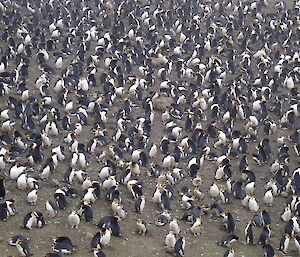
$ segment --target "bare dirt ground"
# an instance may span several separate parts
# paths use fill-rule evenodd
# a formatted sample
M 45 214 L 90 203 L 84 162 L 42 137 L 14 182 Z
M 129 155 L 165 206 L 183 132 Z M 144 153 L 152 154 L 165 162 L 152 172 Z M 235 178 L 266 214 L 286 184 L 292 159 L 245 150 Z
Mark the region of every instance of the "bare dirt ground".
M 0 256 L 6 257 L 12 255 L 18 256 L 17 248 L 6 245 L 6 238 L 18 234 L 22 234 L 28 237 L 31 251 L 35 256 L 39 257 L 51 251 L 52 237 L 57 236 L 69 236 L 75 244 L 77 251 L 71 255 L 75 257 L 91 256 L 90 247 L 90 241 L 93 235 L 99 230 L 96 225 L 101 217 L 112 214 L 109 202 L 102 196 L 93 204 L 94 220 L 91 225 L 82 220 L 78 229 L 72 229 L 68 226 L 67 217 L 76 207 L 80 197 L 74 199 L 68 198 L 69 204 L 66 210 L 61 210 L 56 218 L 51 219 L 45 216 L 46 226 L 41 229 L 26 230 L 21 227 L 24 215 L 33 210 L 44 212 L 44 204 L 46 200 L 52 199 L 55 188 L 51 182 L 52 178 L 61 181 L 64 173 L 68 167 L 68 161 L 59 163 L 55 173 L 51 175 L 50 182 L 41 182 L 41 188 L 38 192 L 38 202 L 36 206 L 29 205 L 26 200 L 27 193 L 16 188 L 16 182 L 6 179 L 6 185 L 8 192 L 7 199 L 14 198 L 16 202 L 17 214 L 4 222 L 0 222 Z M 107 256 L 131 257 L 150 256 L 166 257 L 171 256 L 164 249 L 164 239 L 169 230 L 169 226 L 157 227 L 154 223 L 154 217 L 160 212 L 151 200 L 155 185 L 155 179 L 147 176 L 147 168 L 142 168 L 141 180 L 145 182 L 143 192 L 147 198 L 144 214 L 138 214 L 134 212 L 134 201 L 125 186 L 120 187 L 123 202 L 128 214 L 126 218 L 120 222 L 122 238 L 112 237 L 111 246 L 104 249 Z M 222 218 L 204 214 L 202 232 L 201 236 L 193 236 L 189 230 L 191 224 L 183 221 L 179 221 L 182 234 L 188 236 L 185 253 L 186 256 L 217 256 L 222 256 L 227 249 L 218 245 L 219 240 L 226 233 L 222 227 Z M 270 138 L 271 145 L 274 150 L 269 162 L 258 167 L 253 161 L 249 166 L 257 176 L 256 189 L 256 194 L 261 203 L 261 210 L 265 208 L 270 213 L 272 220 L 272 233 L 271 244 L 277 249 L 282 235 L 284 223 L 280 219 L 279 213 L 284 209 L 286 199 L 281 196 L 276 197 L 274 207 L 265 207 L 262 202 L 265 189 L 262 178 L 269 174 L 269 163 L 276 158 L 276 138 L 282 135 L 286 135 L 286 131 L 278 130 L 275 135 Z M 230 211 L 238 219 L 236 234 L 240 237 L 240 241 L 234 246 L 236 256 L 245 257 L 262 256 L 262 247 L 258 245 L 250 246 L 245 244 L 244 235 L 244 229 L 248 221 L 252 219 L 253 215 L 249 210 L 242 207 L 240 200 L 232 199 L 231 203 L 223 205 L 226 211 Z M 201 170 L 204 181 L 202 191 L 207 192 L 213 180 L 216 163 L 206 160 Z M 158 141 L 165 132 L 161 117 L 162 111 L 156 109 L 154 124 L 149 141 Z M 33 95 L 40 95 L 33 85 L 40 73 L 36 68 L 37 64 L 33 57 L 29 70 L 29 76 L 27 86 Z M 124 99 L 117 99 L 108 114 L 108 121 L 107 125 L 108 135 L 110 139 L 116 125 L 116 119 L 111 115 L 120 108 Z M 140 236 L 136 233 L 135 220 L 137 216 L 150 223 L 149 232 L 144 236 Z M 90 165 L 86 171 L 92 179 L 98 179 L 98 172 L 103 165 L 99 164 L 94 156 L 90 156 Z M 176 193 L 174 199 L 171 200 L 172 216 L 181 219 L 183 212 L 178 200 L 180 196 Z M 78 141 L 86 144 L 90 139 L 91 125 L 85 125 L 82 134 L 78 137 Z M 190 177 L 186 176 L 174 186 L 174 191 L 178 192 L 183 185 L 191 186 Z M 52 146 L 63 145 L 62 139 L 68 132 L 62 131 L 59 137 L 53 139 Z M 290 171 L 297 167 L 297 158 L 294 154 L 290 156 Z M 291 242 L 287 256 L 296 256 L 296 247 Z M 179 167 L 186 171 L 188 158 L 179 162 Z M 59 73 L 51 75 L 50 83 L 52 86 L 59 77 Z M 199 204 L 210 203 L 211 199 L 205 193 L 205 198 L 197 203 Z M 232 161 L 232 170 L 238 170 L 239 159 Z M 64 59 L 64 68 L 72 61 L 72 55 Z M 257 242 L 261 228 L 254 228 L 255 239 Z M 163 157 L 159 151 L 154 161 L 160 163 Z M 139 117 L 140 107 L 133 110 L 133 117 Z M 5 108 L 6 96 L 1 98 L 0 108 Z M 37 164 L 32 175 L 36 175 L 42 164 Z M 44 157 L 50 156 L 50 149 L 44 149 Z M 90 95 L 100 89 L 91 87 Z M 99 73 L 103 70 L 103 60 L 99 65 Z M 79 188 L 81 184 L 76 182 L 71 186 Z M 55 58 L 51 58 L 48 64 L 53 65 Z M 125 152 L 125 158 L 130 159 L 130 154 Z M 178 121 L 178 125 L 184 126 L 184 121 Z M 57 101 L 53 96 L 53 105 L 57 105 Z M 7 43 L 1 41 L 0 45 L 4 47 Z M 159 84 L 155 84 L 153 90 L 157 88 Z M 258 136 L 263 135 L 260 129 Z M 210 121 L 203 122 L 204 126 Z M 10 165 L 7 165 L 6 174 Z M 250 152 L 254 146 L 250 146 Z M 236 171 L 235 177 L 239 176 Z M 279 252 L 278 257 L 283 255 Z M 17 124 L 18 129 L 21 124 Z

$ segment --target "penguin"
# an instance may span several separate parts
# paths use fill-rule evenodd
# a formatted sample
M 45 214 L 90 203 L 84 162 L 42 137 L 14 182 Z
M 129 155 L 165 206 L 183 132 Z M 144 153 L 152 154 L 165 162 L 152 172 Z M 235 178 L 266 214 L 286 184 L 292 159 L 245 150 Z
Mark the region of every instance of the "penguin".
M 5 198 L 6 194 L 6 189 L 5 184 L 4 180 L 5 181 L 4 177 L 1 176 L 0 179 L 0 200 Z
M 34 211 L 32 212 L 30 212 L 25 215 L 23 219 L 23 226 L 24 228 L 29 229 L 31 230 L 37 223 L 38 213 Z
M 54 194 L 55 202 L 59 209 L 65 209 L 67 206 L 66 192 L 65 191 L 61 189 L 57 189 Z
M 294 223 L 292 219 L 290 219 L 286 224 L 284 230 L 285 234 L 290 234 L 288 235 L 292 236 L 294 232 Z
M 80 206 L 81 207 L 77 209 L 77 212 L 80 216 L 80 212 L 82 217 L 83 214 L 83 216 L 85 220 L 85 221 L 89 223 L 93 221 L 93 217 L 94 217 L 92 206 L 87 203 L 88 202 L 82 202 L 84 203 Z
M 102 228 L 103 229 L 99 232 L 101 233 L 100 242 L 103 247 L 108 246 L 110 242 L 111 237 L 111 233 L 110 229 Z
M 255 212 L 257 212 L 259 209 L 259 205 L 257 201 L 255 196 L 251 196 L 248 203 L 249 205 L 249 207 L 250 211 Z
M 8 213 L 10 216 L 14 216 L 15 215 L 17 211 L 15 205 L 15 200 L 13 199 L 10 199 L 6 200 L 4 204 L 6 205 L 6 210 L 7 208 Z
M 240 239 L 238 238 L 239 237 L 233 234 L 227 234 L 223 236 L 219 244 L 220 245 L 225 247 L 229 247 L 235 242 Z
M 275 255 L 275 251 L 273 247 L 269 244 L 264 244 L 263 247 L 264 256 L 267 257 L 277 257 L 277 255 Z
M 94 250 L 93 248 L 93 253 L 94 257 L 106 257 L 106 255 L 103 251 L 102 249 L 96 248 Z
M 163 226 L 167 224 L 169 220 L 164 214 L 160 214 L 156 216 L 155 219 L 155 224 L 158 226 Z
M 77 211 L 72 211 L 70 215 L 68 217 L 68 221 L 71 228 L 78 228 L 80 223 L 80 216 L 75 212 Z
M 258 243 L 263 245 L 267 244 L 271 235 L 271 230 L 270 225 L 264 225 L 264 226 L 261 233 Z
M 298 253 L 300 253 L 300 236 L 296 235 L 294 238 L 294 241 L 296 246 L 298 250 Z
M 9 215 L 8 209 L 7 208 L 7 204 L 5 203 L 1 203 L 0 206 L 0 220 L 2 221 L 6 221 L 8 219 Z
M 161 209 L 171 210 L 170 200 L 168 196 L 166 191 L 164 190 L 161 195 L 161 199 L 160 203 Z
M 284 254 L 287 254 L 288 247 L 290 242 L 290 238 L 289 234 L 285 234 L 281 239 L 280 241 L 279 250 L 280 251 Z
M 171 231 L 166 235 L 165 240 L 165 247 L 168 252 L 172 252 L 174 249 L 176 242 L 176 238 L 173 232 L 174 231 Z
M 25 240 L 24 242 L 21 238 L 17 239 L 16 244 L 17 249 L 20 255 L 23 256 L 28 257 L 26 256 L 31 256 L 34 255 L 30 253 L 30 251 L 28 243 L 27 244 Z
M 38 190 L 34 189 L 30 191 L 27 196 L 27 201 L 32 205 L 36 205 L 38 198 L 37 191 Z
M 142 214 L 145 206 L 145 202 L 146 198 L 144 195 L 141 195 L 140 197 L 136 199 L 135 204 L 135 211 L 138 213 Z
M 261 217 L 262 225 L 271 225 L 271 218 L 268 212 L 269 211 L 263 210 L 261 213 Z
M 220 192 L 218 187 L 216 183 L 214 181 L 209 190 L 210 197 L 211 196 L 213 198 L 217 198 L 219 196 Z
M 28 238 L 20 234 L 21 235 L 16 235 L 7 239 L 7 242 L 9 245 L 16 246 L 16 243 L 18 239 L 20 239 L 24 242 L 28 244 L 29 240 Z
M 225 215 L 223 221 L 223 226 L 227 229 L 230 234 L 233 234 L 236 227 L 235 222 L 235 221 L 231 213 L 229 212 L 226 214 Z
M 233 196 L 237 199 L 243 199 L 243 192 L 241 187 L 242 187 L 243 182 L 242 181 L 238 181 L 234 183 L 232 189 Z
M 137 233 L 140 235 L 144 235 L 148 232 L 147 228 L 148 224 L 143 221 L 142 219 L 138 218 L 136 221 Z
M 266 205 L 268 206 L 272 206 L 273 200 L 273 198 L 272 189 L 270 189 L 265 192 L 263 200 Z
M 221 202 L 224 203 L 229 203 L 230 201 L 230 196 L 228 192 L 225 188 L 221 188 L 220 190 L 220 194 Z
M 61 241 L 55 241 L 55 242 L 52 247 L 52 249 L 55 253 L 56 252 L 64 254 L 72 254 L 75 250 L 75 249 L 74 245 L 67 241 L 68 240 L 65 240 Z
M 92 237 L 91 242 L 91 248 L 92 250 L 97 248 L 101 249 L 102 247 L 100 243 L 101 234 L 102 233 L 98 232 Z
M 193 235 L 201 235 L 201 229 L 202 219 L 199 217 L 198 217 L 191 227 L 190 229 Z
M 246 226 L 244 232 L 245 232 L 246 244 L 252 245 L 254 244 L 254 240 L 252 226 L 253 222 L 251 221 L 249 221 Z
M 53 218 L 56 217 L 56 216 L 58 212 L 58 207 L 55 203 L 50 200 L 48 200 L 45 202 L 45 206 L 46 212 L 48 216 L 49 217 Z
M 290 207 L 287 206 L 281 214 L 281 219 L 286 222 L 291 219 L 292 215 L 292 211 L 291 211 Z
M 169 224 L 169 228 L 171 232 L 172 230 L 174 234 L 177 235 L 180 233 L 180 228 L 178 224 L 178 220 L 176 218 L 172 218 Z
M 28 186 L 27 181 L 27 175 L 26 173 L 22 173 L 17 179 L 17 185 L 18 189 L 22 190 L 26 190 Z
M 224 253 L 224 257 L 234 257 L 235 255 L 235 253 L 233 249 L 231 249 L 233 248 L 229 249 Z
M 110 228 L 111 232 L 112 235 L 115 236 L 119 237 L 121 235 L 121 231 L 120 226 L 118 222 L 118 218 L 114 216 L 105 216 L 101 218 L 96 226 L 102 229 L 103 228 Z
M 186 238 L 184 237 L 180 237 L 176 242 L 174 248 L 174 252 L 175 256 L 184 256 L 184 251 L 186 242 Z

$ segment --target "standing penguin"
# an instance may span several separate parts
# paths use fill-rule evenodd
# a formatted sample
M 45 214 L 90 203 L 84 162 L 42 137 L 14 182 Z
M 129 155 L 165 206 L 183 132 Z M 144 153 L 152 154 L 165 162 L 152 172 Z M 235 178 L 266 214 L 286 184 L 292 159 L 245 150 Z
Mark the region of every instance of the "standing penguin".
M 197 220 L 195 221 L 190 229 L 193 234 L 196 235 L 201 235 L 201 229 L 202 219 L 199 217 L 195 219 Z
M 229 211 L 226 216 L 224 218 L 223 224 L 226 229 L 227 229 L 230 234 L 234 233 L 235 227 L 236 227 L 234 218 L 233 217 L 231 213 Z
M 296 235 L 294 238 L 294 241 L 296 246 L 298 250 L 298 255 L 300 255 L 300 236 Z
M 147 229 L 148 224 L 143 221 L 143 220 L 139 218 L 139 219 L 136 220 L 137 231 L 139 235 L 144 235 L 146 234 L 148 230 Z
M 180 237 L 177 241 L 174 248 L 174 252 L 175 256 L 184 256 L 185 243 L 186 239 L 185 237 Z
M 68 217 L 68 221 L 71 228 L 78 228 L 78 227 L 80 223 L 80 216 L 75 212 L 77 211 L 72 211 L 70 215 Z
M 251 196 L 248 203 L 250 211 L 255 212 L 257 212 L 259 209 L 259 205 L 257 201 L 255 196 Z
M 266 225 L 264 226 L 259 239 L 258 243 L 263 245 L 268 243 L 269 240 L 271 235 L 271 230 L 270 225 Z
M 165 240 L 165 246 L 167 251 L 173 251 L 176 243 L 176 239 L 173 231 L 172 230 L 166 235 Z
M 253 233 L 252 226 L 253 222 L 251 221 L 249 221 L 245 228 L 244 233 L 245 231 L 246 243 L 252 245 L 254 244 Z
M 111 233 L 110 229 L 102 228 L 101 232 L 101 236 L 100 241 L 101 245 L 106 246 L 108 246 L 111 238 Z
M 142 214 L 145 206 L 145 201 L 146 197 L 143 195 L 141 195 L 135 202 L 135 211 L 138 213 Z
M 285 234 L 281 239 L 280 241 L 279 252 L 280 250 L 283 254 L 287 254 L 288 247 L 290 242 L 290 238 L 289 234 Z
M 173 231 L 174 234 L 177 235 L 180 233 L 180 228 L 178 224 L 178 222 L 176 218 L 172 218 L 172 219 L 169 224 L 170 231 Z
M 6 195 L 6 190 L 4 181 L 4 177 L 0 177 L 0 199 L 4 199 Z

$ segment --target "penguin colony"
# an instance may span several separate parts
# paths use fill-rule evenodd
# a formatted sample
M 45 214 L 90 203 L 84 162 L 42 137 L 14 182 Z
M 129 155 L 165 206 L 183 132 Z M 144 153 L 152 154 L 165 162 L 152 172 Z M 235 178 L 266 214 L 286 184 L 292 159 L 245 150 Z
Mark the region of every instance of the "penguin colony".
M 300 129 L 298 125 L 300 113 L 299 91 L 300 67 L 300 2 L 263 0 L 249 1 L 214 0 L 206 1 L 177 0 L 110 1 L 96 0 L 42 1 L 5 0 L 0 2 L 0 24 L 1 28 L 0 61 L 1 130 L 0 137 L 0 229 L 9 244 L 0 243 L 2 256 L 19 253 L 20 256 L 62 256 L 67 253 L 76 256 L 150 256 L 154 253 L 146 245 L 139 254 L 130 245 L 134 240 L 142 244 L 152 238 L 159 238 L 159 244 L 152 246 L 159 256 L 244 256 L 300 255 Z

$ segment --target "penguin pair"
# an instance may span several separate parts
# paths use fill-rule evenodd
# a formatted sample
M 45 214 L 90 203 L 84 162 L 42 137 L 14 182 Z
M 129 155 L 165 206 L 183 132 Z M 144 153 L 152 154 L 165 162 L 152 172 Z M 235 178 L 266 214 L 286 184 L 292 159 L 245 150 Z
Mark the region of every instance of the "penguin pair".
M 42 228 L 45 224 L 44 218 L 42 213 L 38 211 L 34 211 L 26 214 L 23 219 L 23 227 L 31 230 L 34 226 L 38 228 Z

